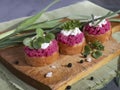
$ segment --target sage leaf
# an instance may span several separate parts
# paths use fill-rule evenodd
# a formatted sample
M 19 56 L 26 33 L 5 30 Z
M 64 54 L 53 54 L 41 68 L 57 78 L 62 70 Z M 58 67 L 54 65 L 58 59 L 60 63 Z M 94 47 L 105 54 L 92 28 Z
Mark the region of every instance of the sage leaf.
M 92 55 L 95 59 L 100 58 L 98 57 L 102 56 L 102 52 L 97 50 L 98 51 L 93 52 Z

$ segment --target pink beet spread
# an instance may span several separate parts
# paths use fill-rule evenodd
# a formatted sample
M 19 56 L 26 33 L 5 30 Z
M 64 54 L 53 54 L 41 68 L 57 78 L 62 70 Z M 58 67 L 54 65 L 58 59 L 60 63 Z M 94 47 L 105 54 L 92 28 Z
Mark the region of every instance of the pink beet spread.
M 111 26 L 110 22 L 107 20 L 106 19 L 107 23 L 104 25 L 101 26 L 103 27 L 96 26 L 98 27 L 91 26 L 90 27 L 88 23 L 84 28 L 83 31 L 93 35 L 98 35 L 106 33 L 109 29 L 110 31 L 110 26 Z
M 53 42 L 47 47 L 49 48 L 43 49 L 31 49 L 27 46 L 25 46 L 24 50 L 26 54 L 30 57 L 40 57 L 45 56 L 46 57 L 51 55 L 55 52 L 58 51 L 58 45 L 56 40 L 51 41 Z
M 78 43 L 82 42 L 83 38 L 84 38 L 84 34 L 82 33 L 75 35 L 77 36 L 72 35 L 66 36 L 61 33 L 60 32 L 57 36 L 57 40 L 60 42 L 61 42 L 70 46 L 72 46 L 76 44 L 80 44 Z

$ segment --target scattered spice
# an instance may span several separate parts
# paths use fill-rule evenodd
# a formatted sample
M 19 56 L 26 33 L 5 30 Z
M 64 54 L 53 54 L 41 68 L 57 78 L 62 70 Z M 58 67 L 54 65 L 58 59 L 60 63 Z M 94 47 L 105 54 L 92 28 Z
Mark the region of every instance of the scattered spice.
M 80 63 L 83 63 L 85 61 L 81 60 L 80 59 Z
M 84 55 L 84 58 L 88 57 L 86 56 L 88 55 Z
M 90 80 L 94 80 L 94 79 L 93 75 L 91 78 L 90 76 Z
M 68 68 L 72 67 L 72 63 L 68 63 L 67 67 L 70 67 Z
M 69 84 L 66 88 L 66 90 L 70 90 L 71 88 L 71 86 Z
M 17 61 L 13 62 L 17 65 L 19 64 L 19 61 Z

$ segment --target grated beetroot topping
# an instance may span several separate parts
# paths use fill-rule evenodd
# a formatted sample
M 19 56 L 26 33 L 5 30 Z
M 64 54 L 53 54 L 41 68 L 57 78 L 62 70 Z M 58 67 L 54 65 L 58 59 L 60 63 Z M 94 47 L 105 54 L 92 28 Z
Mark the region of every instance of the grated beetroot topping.
M 61 42 L 70 46 L 72 46 L 76 44 L 80 44 L 78 43 L 82 42 L 83 38 L 84 38 L 84 34 L 82 33 L 75 35 L 77 36 L 72 35 L 66 36 L 61 33 L 60 32 L 57 36 L 57 40 L 60 42 Z
M 49 48 L 43 49 L 31 49 L 27 46 L 25 46 L 24 50 L 26 54 L 30 57 L 40 57 L 45 56 L 46 57 L 51 55 L 55 52 L 58 51 L 58 45 L 56 40 L 51 41 L 53 42 L 47 47 Z
M 89 26 L 89 24 L 88 24 L 84 27 L 83 31 L 93 35 L 98 35 L 106 33 L 109 29 L 110 31 L 110 26 L 111 26 L 110 22 L 107 20 L 106 19 L 107 23 L 104 25 L 102 25 L 102 27 L 97 26 L 99 27 Z

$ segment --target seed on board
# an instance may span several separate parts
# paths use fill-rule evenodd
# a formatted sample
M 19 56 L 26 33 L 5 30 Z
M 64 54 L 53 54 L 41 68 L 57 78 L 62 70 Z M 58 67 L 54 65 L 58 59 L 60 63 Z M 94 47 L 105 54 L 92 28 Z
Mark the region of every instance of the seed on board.
M 70 90 L 71 88 L 71 86 L 69 84 L 66 88 L 66 90 Z
M 72 67 L 72 63 L 68 63 L 67 67 L 70 67 L 68 68 Z

